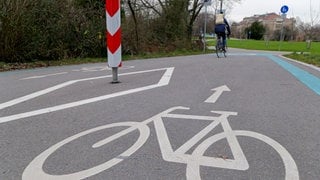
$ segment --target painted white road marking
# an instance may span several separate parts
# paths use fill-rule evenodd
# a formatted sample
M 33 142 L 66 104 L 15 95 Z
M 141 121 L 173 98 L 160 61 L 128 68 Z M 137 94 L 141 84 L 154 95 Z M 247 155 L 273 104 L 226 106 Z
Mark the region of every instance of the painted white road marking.
M 163 156 L 163 159 L 170 162 L 175 162 L 188 164 L 193 163 L 205 166 L 214 167 L 219 167 L 229 169 L 244 170 L 248 169 L 249 165 L 239 144 L 235 136 L 232 134 L 232 130 L 227 119 L 231 115 L 237 115 L 237 112 L 215 111 L 216 114 L 221 114 L 218 117 L 208 116 L 179 115 L 175 114 L 162 115 L 160 118 L 155 118 L 154 121 L 160 148 Z M 191 138 L 175 151 L 173 150 L 163 123 L 162 117 L 170 117 L 182 119 L 195 120 L 201 120 L 213 121 L 198 133 Z M 212 157 L 201 155 L 194 153 L 191 155 L 187 153 L 190 149 L 204 138 L 208 134 L 219 124 L 223 125 L 224 133 L 220 133 L 223 138 L 227 138 L 231 150 L 233 154 L 234 159 L 227 159 L 227 160 L 215 157 Z M 211 143 L 206 149 L 208 149 Z M 200 143 L 203 144 L 208 144 L 206 143 Z
M 119 163 L 125 159 L 120 157 L 128 157 L 138 150 L 147 140 L 150 134 L 150 130 L 147 125 L 142 126 L 141 123 L 135 122 L 122 122 L 120 123 L 115 123 L 107 125 L 101 126 L 79 133 L 64 140 L 56 144 L 45 151 L 38 156 L 31 162 L 29 164 L 24 171 L 22 175 L 22 180 L 79 180 L 87 178 L 99 173 Z M 140 135 L 136 141 L 132 146 L 116 157 L 106 162 L 91 168 L 81 171 L 69 174 L 61 175 L 55 175 L 47 174 L 43 169 L 43 165 L 48 157 L 57 150 L 64 145 L 70 142 L 88 134 L 102 130 L 107 129 L 114 127 L 118 127 L 121 126 L 126 126 L 135 127 L 135 130 L 139 130 Z
M 257 56 L 257 54 L 255 53 L 230 53 L 227 55 L 232 56 Z
M 0 110 L 8 107 L 13 106 L 15 105 L 29 100 L 40 96 L 62 88 L 70 85 L 75 83 L 75 81 L 67 81 L 69 82 L 62 83 L 58 85 L 33 93 L 27 95 L 19 98 L 14 99 L 10 101 L 3 103 L 0 104 Z
M 126 129 L 107 138 L 97 142 L 98 143 L 93 144 L 92 148 L 97 148 L 102 146 L 118 138 L 122 137 L 122 136 L 127 134 L 135 130 L 138 127 L 132 127 L 127 129 Z M 188 110 L 190 108 L 184 108 L 186 107 L 177 106 L 179 107 L 174 107 L 164 111 L 163 112 L 156 115 L 140 123 L 140 125 L 146 125 L 154 121 L 154 119 L 160 118 L 163 115 L 173 111 L 177 109 L 184 109 Z
M 100 101 L 116 97 L 130 94 L 160 87 L 168 85 L 174 70 L 174 66 L 170 68 L 166 68 L 158 69 L 143 71 L 127 73 L 120 75 L 125 75 L 142 73 L 159 71 L 164 70 L 166 71 L 161 78 L 158 83 L 146 86 L 128 90 L 123 91 L 111 94 L 101 96 L 87 99 L 74 102 L 55 106 L 28 112 L 12 115 L 4 117 L 0 117 L 0 123 L 3 123 L 29 117 L 61 110 L 78 106 L 91 103 Z M 0 105 L 0 109 L 14 105 L 50 92 L 72 84 L 77 82 L 111 77 L 112 76 L 102 76 L 100 77 L 90 78 L 70 81 L 61 84 L 32 94 L 14 100 L 1 104 Z
M 204 101 L 207 103 L 215 103 L 222 94 L 223 92 L 228 91 L 232 91 L 225 85 L 223 86 L 221 86 L 211 90 L 215 92 L 206 100 Z
M 92 72 L 103 71 L 110 70 L 112 69 L 107 66 L 102 66 L 104 67 L 98 66 L 100 67 L 84 67 L 80 69 L 73 70 L 71 71 L 80 72 L 78 71 L 85 72 Z
M 3 103 L 0 104 L 0 110 L 6 108 L 23 102 L 40 96 L 62 88 L 73 84 L 79 82 L 94 80 L 113 77 L 111 76 L 113 75 L 105 75 L 107 76 L 102 76 L 90 78 L 81 79 L 68 81 L 54 86 L 43 90 L 38 91 L 22 97 L 14 99 L 10 101 Z M 166 70 L 171 69 L 169 68 L 163 68 L 159 69 L 156 69 L 141 71 L 118 74 L 121 76 L 137 74 L 152 72 Z
M 277 151 L 281 158 L 284 164 L 285 170 L 285 180 L 299 180 L 299 172 L 296 164 L 294 160 L 288 151 L 280 144 L 276 141 L 266 136 L 252 131 L 248 131 L 232 130 L 232 135 L 236 137 L 241 136 L 253 138 L 261 141 L 271 146 L 275 150 Z M 213 136 L 207 139 L 198 146 L 195 150 L 192 155 L 198 156 L 202 157 L 205 152 L 213 143 L 217 142 L 225 137 L 225 133 L 221 133 Z M 201 180 L 200 171 L 200 165 L 204 165 L 200 160 L 196 160 L 195 162 L 187 164 L 187 180 Z M 235 167 L 226 164 L 228 161 L 221 159 L 222 161 L 219 163 L 215 163 L 215 167 L 230 169 L 236 169 L 242 165 L 240 164 L 235 164 Z M 240 170 L 242 169 L 237 169 Z
M 20 79 L 20 80 L 24 80 L 35 79 L 43 78 L 47 77 L 61 75 L 69 73 L 67 72 L 61 72 L 59 73 L 49 74 L 43 75 L 33 76 Z
M 123 158 L 117 158 L 123 156 L 128 157 L 134 153 L 144 145 L 150 135 L 148 124 L 153 122 L 163 159 L 170 162 L 182 163 L 187 165 L 186 174 L 187 180 L 201 180 L 200 171 L 200 166 L 205 166 L 219 168 L 238 170 L 247 170 L 249 165 L 236 136 L 244 136 L 254 138 L 268 144 L 278 152 L 284 164 L 285 170 L 285 180 L 298 180 L 299 176 L 298 169 L 295 162 L 290 154 L 281 144 L 270 138 L 256 132 L 233 130 L 228 121 L 228 116 L 233 115 L 237 115 L 237 112 L 219 111 L 211 111 L 216 114 L 221 114 L 217 117 L 207 116 L 198 116 L 179 114 L 169 114 L 173 111 L 183 109 L 188 111 L 189 108 L 179 106 L 170 108 L 148 119 L 141 122 L 126 122 L 109 124 L 90 129 L 67 138 L 60 142 L 52 146 L 43 152 L 30 162 L 24 171 L 22 178 L 23 180 L 44 179 L 60 180 L 77 179 L 83 179 L 97 174 L 110 168 L 123 161 Z M 135 130 L 139 130 L 139 136 L 137 141 L 128 149 L 120 155 L 106 162 L 88 169 L 69 174 L 59 175 L 54 175 L 48 174 L 43 170 L 43 166 L 48 157 L 63 146 L 81 137 L 97 131 L 118 126 L 129 126 L 129 128 L 123 130 L 109 137 L 94 144 L 92 148 L 97 148 L 121 137 Z M 186 151 L 174 151 L 173 149 L 163 122 L 163 117 L 168 117 L 195 120 L 206 120 L 221 123 L 223 131 L 208 138 L 199 144 L 191 154 L 186 154 Z M 214 157 L 205 156 L 204 154 L 211 145 L 225 138 L 226 138 L 232 152 L 234 159 L 225 159 Z M 209 125 L 211 129 L 205 128 L 198 133 L 196 138 L 192 138 L 186 143 L 195 145 L 204 137 L 202 134 L 208 135 L 215 126 Z M 191 141 L 195 142 L 189 143 Z

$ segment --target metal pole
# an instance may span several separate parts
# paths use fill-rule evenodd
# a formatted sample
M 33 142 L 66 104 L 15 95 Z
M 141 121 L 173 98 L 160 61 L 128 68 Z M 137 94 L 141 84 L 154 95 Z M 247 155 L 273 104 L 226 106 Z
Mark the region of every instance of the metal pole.
M 207 24 L 207 5 L 205 5 L 205 18 L 204 29 L 203 44 L 204 48 L 203 46 L 203 51 L 206 52 L 206 32 L 207 26 L 206 28 Z
M 219 0 L 221 1 L 220 6 L 220 12 L 222 12 L 222 10 L 223 0 Z
M 282 23 L 281 27 L 280 40 L 278 50 L 279 52 L 281 50 L 281 46 L 284 39 L 284 23 L 286 16 L 285 14 L 282 14 Z
M 119 83 L 118 78 L 118 67 L 112 67 L 112 76 L 113 78 L 112 83 Z

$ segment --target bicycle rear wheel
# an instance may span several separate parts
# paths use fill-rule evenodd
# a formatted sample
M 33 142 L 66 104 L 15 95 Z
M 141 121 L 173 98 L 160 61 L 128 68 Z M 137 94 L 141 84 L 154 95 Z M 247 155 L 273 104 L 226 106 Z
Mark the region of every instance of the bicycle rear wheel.
M 226 52 L 223 48 L 219 47 L 216 46 L 216 54 L 218 58 L 227 57 L 227 56 Z
M 126 158 L 119 158 L 122 157 L 129 157 L 141 147 L 147 140 L 150 134 L 150 130 L 148 126 L 140 123 L 141 122 L 123 122 L 119 123 L 115 123 L 97 127 L 82 132 L 67 138 L 63 140 L 52 146 L 43 152 L 33 159 L 25 169 L 22 175 L 22 180 L 47 179 L 67 180 L 72 179 L 84 179 L 90 177 L 108 169 L 123 161 Z M 112 128 L 117 127 L 129 127 L 105 139 L 110 139 L 107 143 L 117 139 L 135 130 L 139 130 L 139 137 L 128 149 L 121 153 L 117 156 L 105 162 L 90 168 L 76 172 L 68 174 L 55 175 L 49 174 L 43 170 L 43 166 L 45 162 L 49 157 L 63 146 L 77 139 L 87 135 L 98 131 Z
M 222 37 L 219 37 L 217 40 L 215 48 L 216 50 L 216 54 L 218 58 L 225 57 L 226 57 L 226 50 L 223 46 L 223 41 Z
M 222 55 L 219 45 L 217 45 L 215 46 L 216 52 L 216 54 L 218 58 L 222 57 Z
M 224 47 L 223 51 L 223 55 L 226 59 L 227 55 L 227 47 Z

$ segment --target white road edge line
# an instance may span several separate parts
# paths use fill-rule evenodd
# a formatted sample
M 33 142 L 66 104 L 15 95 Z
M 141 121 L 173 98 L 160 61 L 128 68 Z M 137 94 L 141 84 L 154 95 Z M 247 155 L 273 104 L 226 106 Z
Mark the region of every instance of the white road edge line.
M 168 85 L 169 83 L 174 70 L 174 67 L 169 67 L 171 68 L 166 68 L 158 69 L 143 71 L 129 73 L 123 74 L 121 75 L 135 74 L 140 73 L 151 72 L 155 71 L 166 70 L 165 72 L 157 84 L 154 84 L 146 86 L 128 90 L 123 91 L 111 94 L 95 97 L 70 103 L 59 105 L 47 108 L 37 110 L 18 114 L 2 117 L 0 117 L 0 124 L 3 123 L 12 121 L 20 119 L 34 116 L 38 115 L 57 111 L 82 105 L 100 101 L 116 97 L 134 93 L 143 91 L 159 87 Z M 67 86 L 76 82 L 92 79 L 102 78 L 103 77 L 99 77 L 95 78 L 91 78 L 78 80 L 74 81 L 70 81 L 62 84 L 60 88 Z M 44 89 L 41 93 L 43 94 L 34 94 L 32 97 L 36 97 L 40 95 L 45 94 L 54 90 L 59 89 L 56 85 L 55 87 L 57 87 L 50 91 L 44 91 Z M 30 96 L 29 99 L 25 98 L 24 101 L 32 98 Z

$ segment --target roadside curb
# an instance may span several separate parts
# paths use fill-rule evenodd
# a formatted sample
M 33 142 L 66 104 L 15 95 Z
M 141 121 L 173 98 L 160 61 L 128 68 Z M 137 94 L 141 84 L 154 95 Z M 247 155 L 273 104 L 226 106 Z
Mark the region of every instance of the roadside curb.
M 295 62 L 302 65 L 309 67 L 316 70 L 320 72 L 320 68 L 316 66 L 309 64 L 299 61 L 286 57 L 282 55 L 279 55 L 280 57 L 290 61 Z

